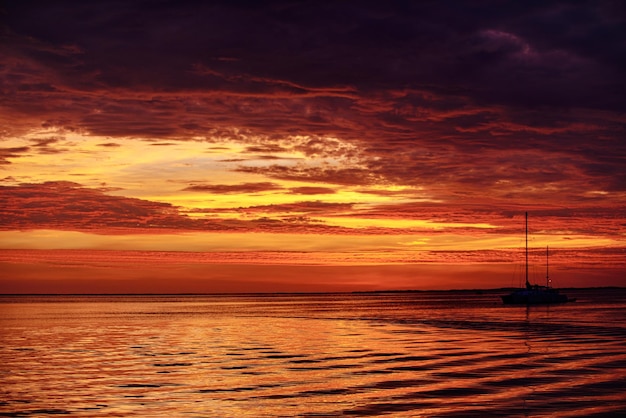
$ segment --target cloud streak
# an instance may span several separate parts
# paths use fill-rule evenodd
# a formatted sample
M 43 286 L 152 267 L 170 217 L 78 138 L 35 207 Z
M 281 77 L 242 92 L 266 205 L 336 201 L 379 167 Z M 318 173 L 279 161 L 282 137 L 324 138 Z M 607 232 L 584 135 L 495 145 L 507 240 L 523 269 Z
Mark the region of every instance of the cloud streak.
M 219 194 L 225 194 L 254 193 L 265 192 L 269 191 L 280 190 L 280 186 L 274 183 L 266 182 L 261 182 L 257 183 L 246 183 L 234 185 L 229 185 L 219 184 L 209 185 L 205 184 L 191 185 L 183 189 L 184 191 L 205 192 Z

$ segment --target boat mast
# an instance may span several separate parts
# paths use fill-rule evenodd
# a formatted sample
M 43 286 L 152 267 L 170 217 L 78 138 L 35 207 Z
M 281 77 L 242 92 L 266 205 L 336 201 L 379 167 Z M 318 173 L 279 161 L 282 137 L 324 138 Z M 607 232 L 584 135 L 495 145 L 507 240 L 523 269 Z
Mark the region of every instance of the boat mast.
M 525 276 L 527 290 L 528 289 L 532 288 L 531 287 L 528 276 L 529 271 L 528 258 L 528 212 L 525 212 L 525 256 L 526 260 L 525 267 Z
M 549 248 L 547 245 L 546 250 L 546 287 L 549 287 L 550 283 L 549 276 Z

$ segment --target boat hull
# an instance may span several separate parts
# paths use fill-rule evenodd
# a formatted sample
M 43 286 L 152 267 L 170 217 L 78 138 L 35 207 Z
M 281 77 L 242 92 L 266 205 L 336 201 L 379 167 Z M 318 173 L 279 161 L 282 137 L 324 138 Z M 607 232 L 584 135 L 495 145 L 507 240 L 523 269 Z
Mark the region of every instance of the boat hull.
M 504 304 L 517 305 L 553 304 L 565 303 L 573 301 L 565 295 L 558 293 L 558 291 L 554 289 L 519 289 L 507 295 L 500 296 Z

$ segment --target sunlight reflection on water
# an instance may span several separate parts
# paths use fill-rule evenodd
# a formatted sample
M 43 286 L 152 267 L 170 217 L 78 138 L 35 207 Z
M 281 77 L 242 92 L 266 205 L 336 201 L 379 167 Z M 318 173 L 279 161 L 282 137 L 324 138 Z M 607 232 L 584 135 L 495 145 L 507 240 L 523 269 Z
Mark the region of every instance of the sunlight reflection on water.
M 0 414 L 14 416 L 42 416 L 58 414 L 77 416 L 278 416 L 319 415 L 471 416 L 506 415 L 539 416 L 587 416 L 626 413 L 626 292 L 576 291 L 579 302 L 561 306 L 524 308 L 501 306 L 496 293 L 315 294 L 311 295 L 175 296 L 0 297 L 1 346 L 0 351 Z

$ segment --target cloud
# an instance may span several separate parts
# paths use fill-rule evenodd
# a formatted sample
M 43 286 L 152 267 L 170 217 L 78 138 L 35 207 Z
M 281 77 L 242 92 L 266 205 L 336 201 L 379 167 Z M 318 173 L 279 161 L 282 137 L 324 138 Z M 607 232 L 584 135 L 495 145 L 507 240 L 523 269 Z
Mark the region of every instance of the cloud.
M 290 205 L 273 205 L 247 208 L 200 210 L 184 210 L 171 204 L 105 194 L 115 190 L 109 187 L 87 188 L 73 182 L 60 181 L 34 184 L 22 184 L 15 186 L 0 186 L 0 216 L 3 220 L 0 230 L 21 230 L 54 229 L 72 231 L 89 231 L 100 234 L 137 233 L 164 233 L 174 231 L 187 231 L 309 233 L 341 232 L 343 228 L 325 226 L 322 222 L 302 216 L 310 213 L 323 214 L 341 209 L 348 210 L 350 205 L 315 202 L 307 202 Z M 249 183 L 251 184 L 205 186 L 211 188 L 211 193 L 259 193 L 281 188 L 270 183 Z M 249 216 L 244 219 L 198 218 L 190 217 L 185 214 L 219 214 L 247 212 Z M 279 215 L 270 217 L 274 213 Z
M 35 144 L 32 146 L 39 148 L 46 148 L 55 143 L 59 142 L 58 138 L 42 138 L 38 139 L 34 139 L 31 141 Z
M 67 151 L 67 147 L 58 147 L 62 141 L 60 138 L 52 137 L 48 137 L 46 138 L 35 138 L 30 141 L 34 144 L 32 146 L 32 150 L 40 154 L 48 154 L 53 155 L 58 154 L 62 154 Z
M 623 34 L 623 21 L 609 3 L 573 3 L 556 1 L 522 6 L 511 1 L 498 4 L 462 2 L 450 7 L 446 4 L 408 2 L 320 4 L 311 1 L 287 2 L 241 7 L 223 3 L 200 4 L 166 1 L 146 9 L 141 2 L 118 3 L 96 2 L 77 5 L 27 1 L 7 6 L 11 47 L 5 47 L 13 65 L 7 67 L 7 75 L 20 75 L 14 89 L 27 95 L 53 92 L 52 96 L 100 91 L 104 98 L 119 98 L 125 107 L 133 107 L 133 96 L 158 113 L 162 98 L 174 95 L 181 97 L 218 97 L 238 96 L 240 100 L 233 110 L 243 113 L 257 112 L 265 98 L 282 100 L 280 116 L 289 116 L 290 107 L 285 102 L 298 102 L 312 127 L 333 117 L 327 104 L 346 102 L 401 86 L 426 90 L 441 96 L 471 97 L 473 102 L 512 105 L 553 105 L 571 107 L 573 102 L 594 108 L 617 109 L 622 107 L 620 72 L 625 65 L 614 57 L 624 52 L 624 45 L 615 39 Z M 568 17 L 585 14 L 585 25 L 569 28 Z M 203 126 L 201 119 L 185 121 L 178 126 Z M 82 104 L 99 102 L 83 95 Z M 105 129 L 91 119 L 92 129 Z M 56 16 L 54 23 L 43 16 Z
M 277 184 L 269 182 L 260 182 L 256 183 L 245 183 L 232 185 L 220 184 L 201 184 L 191 185 L 183 189 L 184 191 L 205 192 L 219 194 L 228 194 L 251 193 L 257 193 L 271 191 L 282 190 L 282 187 Z
M 275 153 L 288 152 L 289 150 L 277 144 L 263 144 L 265 145 L 250 146 L 246 147 L 246 152 L 253 153 Z
M 290 188 L 290 193 L 294 194 L 307 195 L 330 194 L 335 194 L 336 192 L 335 190 L 327 187 L 320 187 L 304 186 L 302 187 Z
M 302 214 L 321 216 L 319 215 L 334 215 L 350 213 L 354 210 L 354 204 L 348 203 L 336 203 L 317 201 L 301 201 L 303 202 L 252 206 L 244 208 L 239 208 L 236 210 L 244 211 L 250 213 L 273 213 Z
M 0 165 L 5 164 L 11 164 L 11 160 L 10 162 L 9 159 L 18 158 L 24 154 L 30 151 L 31 147 L 24 146 L 22 147 L 16 147 L 0 148 Z
M 130 198 L 107 195 L 99 190 L 84 188 L 80 184 L 69 182 L 48 182 L 40 184 L 24 184 L 17 186 L 0 186 L 0 195 L 4 203 L 0 208 L 3 220 L 2 229 L 42 229 L 89 230 L 106 232 L 115 229 L 149 229 L 153 228 L 166 229 L 197 229 L 204 226 L 177 213 L 176 208 L 168 204 Z
M 378 184 L 384 180 L 379 173 L 370 171 L 366 168 L 316 167 L 310 167 L 303 164 L 292 166 L 278 165 L 274 164 L 269 166 L 262 167 L 254 166 L 241 166 L 235 170 L 243 173 L 260 174 L 273 178 L 285 180 L 295 180 L 309 182 L 348 185 L 363 185 Z

